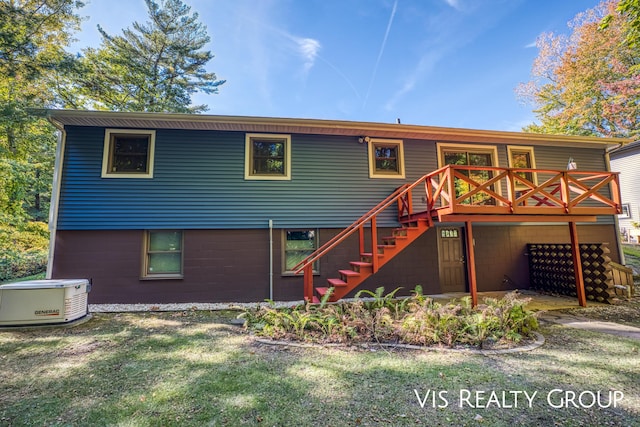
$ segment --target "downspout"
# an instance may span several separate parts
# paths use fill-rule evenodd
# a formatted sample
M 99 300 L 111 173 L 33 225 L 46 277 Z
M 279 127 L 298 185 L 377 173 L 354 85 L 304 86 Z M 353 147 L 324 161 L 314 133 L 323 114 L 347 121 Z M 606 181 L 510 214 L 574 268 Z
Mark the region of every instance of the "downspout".
M 61 182 L 62 176 L 62 171 L 66 141 L 66 133 L 62 125 L 49 118 L 49 121 L 57 128 L 57 140 L 53 178 L 48 227 L 50 234 L 50 238 L 48 258 L 46 274 L 46 279 L 52 279 L 52 272 L 55 249 L 57 224 Z
M 620 231 L 619 220 L 617 215 L 613 215 L 614 220 L 615 234 L 616 243 L 620 259 L 620 264 L 626 265 L 625 255 L 624 254 L 622 244 L 620 237 Z M 609 149 L 605 149 L 605 153 L 604 158 L 607 171 L 611 172 L 610 155 L 610 151 L 620 148 L 623 144 L 619 144 L 618 146 Z
M 268 223 L 269 229 L 269 299 L 273 301 L 273 220 L 269 219 Z

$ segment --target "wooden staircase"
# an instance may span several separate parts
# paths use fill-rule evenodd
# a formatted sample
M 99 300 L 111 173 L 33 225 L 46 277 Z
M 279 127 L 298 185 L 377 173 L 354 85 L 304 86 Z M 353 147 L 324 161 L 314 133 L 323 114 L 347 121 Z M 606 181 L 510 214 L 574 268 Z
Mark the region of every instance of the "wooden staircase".
M 338 270 L 340 278 L 328 278 L 326 287 L 315 287 L 315 293 L 311 300 L 317 303 L 327 293 L 330 288 L 335 288 L 328 301 L 337 301 L 345 296 L 369 277 L 374 274 L 374 256 L 372 252 L 360 252 L 360 261 L 350 261 L 350 269 Z M 420 219 L 401 227 L 393 229 L 391 236 L 381 238 L 382 244 L 377 244 L 376 249 L 377 267 L 380 268 L 401 252 L 420 236 L 430 228 L 430 222 L 424 219 Z

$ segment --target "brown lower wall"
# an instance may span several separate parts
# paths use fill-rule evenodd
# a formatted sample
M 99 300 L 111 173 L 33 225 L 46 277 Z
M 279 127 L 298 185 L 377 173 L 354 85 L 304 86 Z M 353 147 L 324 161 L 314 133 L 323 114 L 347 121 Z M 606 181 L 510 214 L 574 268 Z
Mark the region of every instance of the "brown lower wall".
M 184 235 L 184 278 L 177 280 L 140 280 L 142 254 L 143 231 L 75 231 L 57 230 L 52 278 L 91 278 L 93 285 L 89 297 L 89 303 L 160 303 L 183 302 L 255 302 L 269 298 L 269 230 L 185 230 Z M 528 288 L 528 261 L 525 251 L 527 243 L 556 243 L 569 242 L 568 226 L 544 225 L 474 226 L 477 279 L 479 291 Z M 426 293 L 440 293 L 437 248 L 437 229 L 431 229 L 364 283 L 359 289 L 374 289 L 382 285 L 389 291 L 401 286 L 405 295 L 419 283 Z M 273 296 L 275 300 L 302 300 L 302 278 L 281 275 L 281 230 L 274 230 Z M 321 261 L 320 274 L 314 279 L 317 285 L 324 283 L 328 277 L 337 277 L 337 270 L 348 268 L 348 262 L 358 260 L 358 240 L 355 235 Z M 610 242 L 611 260 L 619 262 L 614 225 L 587 225 L 579 227 L 579 239 L 583 242 Z M 321 229 L 319 235 L 321 244 L 341 230 Z

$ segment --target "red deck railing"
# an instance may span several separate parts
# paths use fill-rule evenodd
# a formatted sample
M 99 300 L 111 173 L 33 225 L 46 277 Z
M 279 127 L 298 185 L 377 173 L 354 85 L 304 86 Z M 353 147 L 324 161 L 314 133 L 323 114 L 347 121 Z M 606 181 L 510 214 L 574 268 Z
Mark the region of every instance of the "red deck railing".
M 531 216 L 528 221 L 535 221 L 535 215 L 612 215 L 621 213 L 621 206 L 618 173 L 614 172 L 562 171 L 554 170 L 447 165 L 418 179 L 414 182 L 400 187 L 357 220 L 311 254 L 292 269 L 297 274 L 304 272 L 304 296 L 309 299 L 313 294 L 313 264 L 356 232 L 359 236 L 360 253 L 365 253 L 365 228 L 370 230 L 371 259 L 374 274 L 378 270 L 377 243 L 377 216 L 397 204 L 399 222 L 409 222 L 421 219 L 426 220 L 431 224 L 433 219 L 451 215 L 485 215 L 480 221 L 488 221 L 487 215 L 514 215 Z
M 440 169 L 418 180 L 424 181 L 426 206 L 423 212 L 429 214 L 437 212 L 438 217 L 453 214 L 520 215 L 609 215 L 621 213 L 621 207 L 618 172 L 569 171 L 469 166 L 454 166 L 450 165 Z M 411 195 L 405 194 L 401 206 L 400 217 L 410 217 L 416 213 L 411 201 Z

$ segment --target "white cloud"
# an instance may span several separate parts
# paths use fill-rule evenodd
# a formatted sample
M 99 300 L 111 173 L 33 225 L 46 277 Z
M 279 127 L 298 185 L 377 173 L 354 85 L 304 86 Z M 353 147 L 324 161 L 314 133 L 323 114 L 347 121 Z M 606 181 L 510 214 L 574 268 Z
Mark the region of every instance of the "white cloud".
M 534 41 L 524 46 L 526 48 L 536 48 L 536 41 Z
M 461 0 L 445 0 L 446 3 L 451 7 L 457 10 L 462 10 Z
M 311 69 L 315 63 L 318 53 L 321 48 L 321 45 L 319 41 L 311 38 L 302 38 L 290 35 L 287 36 L 295 41 L 297 45 L 299 53 L 302 57 L 304 61 L 304 69 L 305 73 Z
M 396 109 L 396 104 L 407 94 L 413 91 L 417 83 L 422 80 L 435 66 L 445 53 L 444 51 L 436 51 L 434 50 L 422 56 L 416 66 L 406 78 L 405 78 L 401 88 L 396 91 L 385 105 L 385 109 L 388 111 L 392 111 Z

